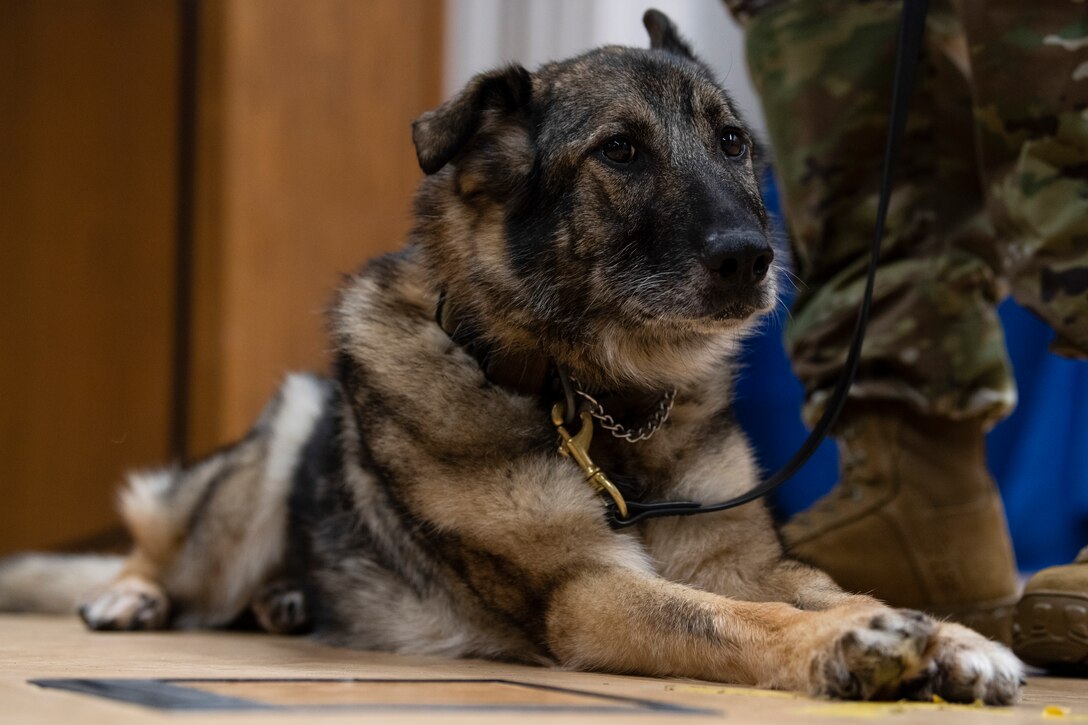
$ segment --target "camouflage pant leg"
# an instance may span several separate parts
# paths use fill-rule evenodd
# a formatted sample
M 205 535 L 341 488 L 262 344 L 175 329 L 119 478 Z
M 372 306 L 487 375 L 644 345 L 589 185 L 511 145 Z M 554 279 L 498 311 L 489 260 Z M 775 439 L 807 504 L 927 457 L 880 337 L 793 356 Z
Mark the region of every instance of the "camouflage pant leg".
M 997 231 L 999 250 L 1014 297 L 1049 323 L 1059 333 L 1053 349 L 1069 356 L 1088 357 L 1088 6 L 1076 0 L 953 0 L 969 46 L 983 178 L 990 215 Z
M 747 29 L 748 64 L 764 105 L 801 284 L 787 331 L 787 343 L 795 369 L 810 393 L 805 416 L 812 420 L 840 372 L 856 317 L 875 219 L 882 152 L 886 137 L 899 2 L 844 2 L 840 0 L 738 0 Z M 1007 413 L 1015 403 L 1015 388 L 995 307 L 999 295 L 998 262 L 984 213 L 976 163 L 965 45 L 951 8 L 936 0 L 929 15 L 926 55 L 898 165 L 870 323 L 853 397 L 901 400 L 923 411 L 953 417 L 984 416 L 993 420 Z

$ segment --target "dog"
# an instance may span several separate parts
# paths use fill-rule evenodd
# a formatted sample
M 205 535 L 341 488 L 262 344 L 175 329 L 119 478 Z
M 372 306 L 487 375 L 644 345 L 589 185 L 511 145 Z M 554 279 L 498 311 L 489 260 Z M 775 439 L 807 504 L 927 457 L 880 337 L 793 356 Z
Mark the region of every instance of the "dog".
M 1023 686 L 1020 664 L 1007 649 L 963 627 L 842 591 L 827 575 L 786 555 L 762 502 L 707 516 L 650 520 L 627 528 L 611 527 L 608 512 L 634 499 L 720 500 L 753 488 L 758 468 L 730 409 L 732 359 L 743 339 L 774 304 L 777 267 L 758 181 L 760 152 L 730 99 L 663 13 L 646 12 L 650 49 L 606 47 L 529 72 L 516 64 L 478 75 L 455 97 L 413 123 L 413 138 L 424 177 L 414 201 L 415 224 L 404 250 L 372 261 L 343 284 L 330 316 L 335 355 L 333 376 L 291 375 L 244 440 L 191 465 L 132 475 L 119 501 L 135 544 L 128 558 L 21 556 L 7 561 L 0 576 L 0 602 L 7 609 L 50 611 L 73 607 L 78 590 L 94 589 L 78 609 L 91 630 L 226 627 L 248 612 L 270 633 L 312 632 L 320 640 L 356 648 L 555 664 L 567 668 L 710 680 L 854 699 L 923 698 L 1011 704 Z

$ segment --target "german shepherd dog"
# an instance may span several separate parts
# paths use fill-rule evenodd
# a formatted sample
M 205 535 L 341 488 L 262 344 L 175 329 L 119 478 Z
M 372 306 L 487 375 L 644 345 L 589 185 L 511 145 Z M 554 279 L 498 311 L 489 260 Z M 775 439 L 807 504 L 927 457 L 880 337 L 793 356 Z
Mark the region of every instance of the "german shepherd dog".
M 119 503 L 136 545 L 128 558 L 17 556 L 2 567 L 0 601 L 6 609 L 75 610 L 76 590 L 98 584 L 78 610 L 95 631 L 227 626 L 248 611 L 270 632 L 310 631 L 325 641 L 356 648 L 550 663 L 569 668 L 712 680 L 846 698 L 931 698 L 1004 704 L 1015 701 L 1023 684 L 1019 662 L 1007 649 L 963 627 L 841 591 L 826 574 L 786 556 L 762 502 L 705 517 L 656 519 L 623 529 L 610 526 L 598 466 L 625 499 L 721 500 L 753 488 L 759 477 L 749 445 L 730 412 L 731 371 L 738 344 L 777 297 L 769 225 L 757 182 L 757 150 L 731 101 L 664 14 L 646 13 L 651 49 L 606 47 L 530 72 L 516 65 L 477 75 L 457 96 L 414 122 L 413 137 L 424 177 L 415 200 L 415 227 L 404 250 L 372 261 L 343 285 L 330 317 L 336 357 L 332 379 L 291 375 L 245 439 L 192 465 L 131 476 Z M 598 432 L 588 451 L 578 432 L 588 426 Z

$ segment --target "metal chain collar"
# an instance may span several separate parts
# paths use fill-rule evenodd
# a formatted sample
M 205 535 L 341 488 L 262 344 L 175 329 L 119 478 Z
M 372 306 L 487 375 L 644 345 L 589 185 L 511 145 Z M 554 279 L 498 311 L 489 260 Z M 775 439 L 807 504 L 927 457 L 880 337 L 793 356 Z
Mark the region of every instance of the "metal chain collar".
M 572 375 L 571 380 L 574 384 L 574 392 L 590 404 L 589 412 L 599 423 L 601 427 L 610 432 L 612 436 L 632 443 L 648 440 L 660 429 L 669 418 L 677 392 L 675 388 L 665 392 L 659 400 L 655 411 L 642 426 L 633 430 L 616 421 L 614 417 L 607 413 L 601 403 L 588 393 L 582 390 L 577 380 Z

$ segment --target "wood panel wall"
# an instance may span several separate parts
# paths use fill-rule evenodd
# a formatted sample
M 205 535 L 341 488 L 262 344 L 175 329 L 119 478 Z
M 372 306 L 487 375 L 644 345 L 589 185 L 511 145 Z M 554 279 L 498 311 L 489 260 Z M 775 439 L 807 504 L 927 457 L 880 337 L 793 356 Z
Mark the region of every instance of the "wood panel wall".
M 173 4 L 140 0 L 44 0 L 40 2 L 3 2 L 0 6 L 0 493 L 0 551 L 47 545 L 89 534 L 113 521 L 113 490 L 123 468 L 162 460 L 167 456 L 172 350 L 174 231 L 177 29 Z
M 365 258 L 400 246 L 409 227 L 410 196 L 420 177 L 410 139 L 410 122 L 440 100 L 441 4 L 433 0 L 223 0 L 201 18 L 198 187 L 194 293 L 194 365 L 191 389 L 190 449 L 199 453 L 243 434 L 287 371 L 326 368 L 324 312 L 341 273 L 353 271 Z
M 181 4 L 193 0 L 0 0 L 0 416 L 0 552 L 46 547 L 92 534 L 114 522 L 112 493 L 124 470 L 167 461 L 172 438 L 183 441 L 189 454 L 200 453 L 242 434 L 286 371 L 326 367 L 323 310 L 339 278 L 370 256 L 399 246 L 409 225 L 410 195 L 419 177 L 410 142 L 410 120 L 440 100 L 441 0 L 203 0 L 198 4 L 192 240 L 178 239 L 179 107 Z M 178 258 L 192 260 L 191 284 L 177 290 Z M 190 324 L 177 336 L 178 304 L 191 311 Z M 174 356 L 176 339 L 189 342 L 180 366 Z M 188 421 L 182 435 L 171 436 L 174 420 Z

